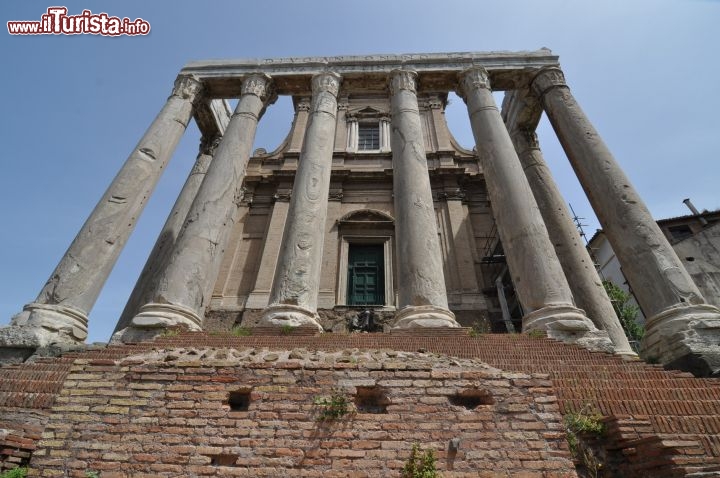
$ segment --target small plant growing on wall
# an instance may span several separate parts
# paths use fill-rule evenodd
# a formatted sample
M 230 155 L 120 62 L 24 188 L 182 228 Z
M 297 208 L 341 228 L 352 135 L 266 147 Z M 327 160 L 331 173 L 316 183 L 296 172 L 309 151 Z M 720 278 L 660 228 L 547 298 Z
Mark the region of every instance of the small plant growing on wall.
M 280 331 L 281 335 L 290 335 L 296 327 L 288 324 L 281 326 Z
M 231 334 L 234 336 L 239 337 L 243 337 L 252 335 L 252 330 L 246 327 L 240 326 L 236 326 L 231 329 Z
M 404 466 L 402 472 L 402 478 L 439 478 L 440 476 L 436 468 L 436 458 L 432 449 L 424 450 L 421 449 L 418 443 L 413 444 L 410 456 Z
M 545 332 L 540 330 L 535 329 L 528 332 L 527 333 L 528 337 L 536 339 L 546 337 L 546 333 Z
M 601 420 L 602 416 L 599 412 L 595 411 L 588 403 L 576 413 L 568 413 L 563 418 L 566 431 L 566 436 L 571 453 L 573 457 L 580 460 L 587 470 L 590 476 L 598 476 L 598 473 L 602 467 L 602 463 L 598 459 L 592 449 L 582 445 L 579 434 L 594 435 L 600 438 L 604 433 L 604 426 Z
M 331 421 L 338 420 L 349 413 L 349 402 L 346 396 L 339 390 L 335 389 L 329 397 L 321 397 L 319 396 L 314 398 L 314 404 L 319 407 L 318 421 Z
M 603 285 L 611 301 L 616 314 L 629 340 L 636 342 L 640 341 L 644 334 L 644 327 L 636 322 L 636 318 L 639 311 L 639 307 L 629 302 L 633 297 L 611 281 L 605 280 Z
M 483 334 L 486 334 L 491 332 L 489 323 L 485 317 L 481 317 L 480 319 L 476 319 L 471 326 L 468 332 L 469 337 L 477 337 Z
M 11 469 L 0 473 L 0 478 L 25 478 L 27 475 L 27 467 L 19 467 L 17 468 Z

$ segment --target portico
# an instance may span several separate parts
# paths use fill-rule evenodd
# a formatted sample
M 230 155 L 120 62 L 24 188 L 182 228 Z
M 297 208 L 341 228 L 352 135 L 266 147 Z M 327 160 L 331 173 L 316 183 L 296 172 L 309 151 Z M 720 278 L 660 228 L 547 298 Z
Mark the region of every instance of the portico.
M 709 344 L 720 331 L 720 310 L 707 305 L 628 180 L 570 93 L 555 55 L 545 51 L 323 57 L 194 62 L 182 69 L 172 95 L 37 297 L 0 334 L 0 344 L 36 346 L 84 341 L 89 312 L 178 140 L 192 117 L 201 125 L 203 140 L 196 166 L 169 217 L 159 244 L 118 323 L 114 340 L 132 341 L 156 335 L 169 327 L 205 329 L 210 320 L 230 326 L 310 327 L 319 332 L 341 328 L 339 310 L 370 305 L 390 318 L 385 328 L 457 327 L 500 314 L 495 285 L 498 273 L 484 261 L 488 250 L 502 250 L 522 312 L 522 331 L 543 330 L 549 336 L 595 349 L 633 354 L 565 209 L 564 202 L 543 161 L 534 133 L 540 114 L 545 110 L 645 311 L 654 311 L 643 346 L 644 352 L 673 367 L 716 373 L 720 368 L 720 354 Z M 278 95 L 291 96 L 295 111 L 289 135 L 276 151 L 252 150 L 256 126 Z M 459 146 L 449 131 L 443 115 L 448 93 L 455 91 L 465 100 L 475 142 L 474 152 Z M 491 92 L 507 91 L 501 112 Z M 226 99 L 240 99 L 231 116 Z

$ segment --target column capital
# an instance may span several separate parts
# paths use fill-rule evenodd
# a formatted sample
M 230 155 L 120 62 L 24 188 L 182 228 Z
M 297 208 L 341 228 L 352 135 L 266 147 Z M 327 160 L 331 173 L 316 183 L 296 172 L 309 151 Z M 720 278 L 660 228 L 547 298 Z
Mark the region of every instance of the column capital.
M 485 68 L 481 67 L 475 67 L 462 71 L 459 75 L 459 81 L 457 90 L 457 94 L 466 101 L 466 96 L 468 92 L 482 88 L 490 90 L 491 88 L 489 74 Z
M 542 97 L 549 90 L 556 87 L 567 87 L 564 75 L 561 69 L 556 67 L 549 67 L 547 68 L 543 68 L 534 78 L 531 83 L 531 89 L 538 97 Z
M 539 143 L 537 135 L 534 131 L 527 129 L 517 129 L 510 134 L 519 156 L 526 151 L 533 149 L 540 149 Z
M 312 91 L 314 95 L 326 91 L 337 97 L 342 79 L 340 75 L 331 71 L 315 74 L 311 79 L 312 87 Z
M 195 77 L 191 75 L 179 75 L 175 81 L 172 96 L 177 96 L 181 98 L 189 100 L 193 102 L 201 91 L 203 87 L 202 83 Z
M 271 102 L 275 94 L 271 76 L 261 73 L 255 73 L 257 74 L 252 74 L 244 78 L 241 89 L 241 95 L 254 95 L 261 99 L 264 102 Z
M 406 90 L 416 94 L 417 88 L 417 73 L 413 70 L 405 70 L 397 69 L 390 72 L 390 91 L 393 96 L 401 90 Z
M 279 191 L 273 195 L 273 198 L 275 202 L 289 202 L 291 198 L 292 194 L 292 190 L 282 190 L 284 191 Z
M 210 136 L 203 136 L 200 141 L 199 152 L 201 155 L 205 155 L 212 156 L 216 149 L 222 139 L 222 135 L 217 134 Z
M 303 98 L 299 100 L 297 104 L 296 109 L 297 112 L 302 112 L 300 111 L 306 112 L 310 110 L 310 99 L 308 98 Z

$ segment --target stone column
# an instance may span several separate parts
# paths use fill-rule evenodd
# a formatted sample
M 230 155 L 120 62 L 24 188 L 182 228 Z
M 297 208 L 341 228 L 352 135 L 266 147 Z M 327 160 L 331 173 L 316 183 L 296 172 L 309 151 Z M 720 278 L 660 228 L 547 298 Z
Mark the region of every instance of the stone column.
M 393 158 L 393 187 L 396 222 L 396 239 L 398 274 L 398 307 L 393 328 L 427 327 L 459 327 L 453 313 L 449 310 L 437 224 L 430 183 L 416 92 L 417 72 L 406 70 L 394 70 L 390 77 L 391 109 L 391 146 Z
M 317 307 L 327 208 L 336 125 L 337 99 L 341 78 L 336 73 L 329 72 L 316 75 L 311 79 L 313 96 L 309 120 L 294 184 L 277 267 L 274 276 L 269 305 L 260 321 L 261 325 L 282 326 L 308 326 L 323 330 L 318 322 Z
M 263 309 L 267 307 L 269 303 L 269 296 L 277 263 L 285 225 L 287 218 L 290 194 L 279 192 L 274 195 L 274 202 L 265 236 L 265 240 L 262 253 L 260 265 L 255 284 L 254 289 L 249 296 L 246 305 L 246 309 Z
M 529 184 L 541 213 L 552 243 L 568 282 L 577 306 L 585 311 L 587 315 L 599 329 L 607 331 L 609 337 L 615 346 L 615 351 L 620 354 L 635 355 L 630 346 L 628 340 L 587 250 L 572 219 L 562 196 L 542 155 L 536 135 L 533 131 L 517 130 L 511 136 Z
M 391 151 L 390 138 L 391 137 L 390 130 L 390 118 L 386 116 L 380 117 L 380 152 L 386 153 Z
M 473 243 L 474 239 L 471 235 L 466 220 L 468 214 L 462 202 L 462 194 L 459 192 L 453 194 L 446 193 L 446 199 L 450 231 L 452 235 L 452 243 L 453 247 L 452 254 L 455 258 L 458 272 L 461 284 L 460 290 L 464 292 L 472 292 L 477 293 L 479 290 L 475 267 L 475 263 L 472 253 L 472 249 L 476 247 Z
M 547 230 L 511 140 L 492 95 L 488 72 L 482 68 L 473 68 L 461 73 L 459 93 L 466 103 L 476 144 L 498 229 L 513 282 L 526 314 L 523 318 L 523 331 L 546 330 L 550 336 L 573 342 L 579 336 L 597 334 L 597 330 L 581 309 L 575 307 L 569 286 L 548 236 Z
M 22 326 L 24 339 L 20 340 L 18 334 L 5 340 L 0 333 L 0 344 L 21 341 L 28 345 L 42 346 L 57 342 L 82 342 L 87 336 L 87 317 L 116 261 L 189 122 L 193 112 L 193 104 L 201 90 L 201 83 L 191 76 L 180 76 L 176 81 L 172 94 L 129 157 L 79 232 L 34 302 L 25 306 L 24 311 L 14 317 L 11 325 Z
M 357 152 L 358 143 L 359 127 L 358 121 L 356 117 L 347 115 L 346 120 L 347 118 L 347 130 L 348 128 L 346 151 L 350 153 L 354 153 Z
M 133 290 L 116 326 L 115 333 L 120 332 L 117 337 L 113 336 L 113 341 L 134 341 L 131 330 L 125 330 L 142 305 L 147 304 L 158 294 L 159 276 L 165 269 L 180 231 L 195 197 L 205 176 L 215 150 L 219 144 L 221 137 L 217 136 L 209 138 L 203 137 L 200 146 L 200 150 L 195 163 L 173 206 Z
M 659 360 L 666 365 L 691 371 L 699 375 L 708 375 L 720 372 L 720 353 L 717 344 L 720 333 L 720 309 L 707 304 L 638 194 L 572 95 L 559 68 L 548 68 L 540 71 L 532 83 L 532 89 L 540 97 L 546 113 L 590 201 L 639 303 L 648 317 L 642 345 L 643 356 Z
M 171 326 L 183 326 L 196 330 L 201 328 L 205 308 L 210 300 L 208 290 L 216 279 L 233 225 L 236 221 L 238 205 L 243 195 L 242 185 L 251 151 L 258 122 L 267 104 L 275 99 L 271 91 L 271 79 L 264 74 L 253 74 L 243 80 L 239 102 L 188 213 L 165 269 L 159 276 L 157 291 L 151 302 L 144 304 L 130 325 L 140 329 L 159 329 Z

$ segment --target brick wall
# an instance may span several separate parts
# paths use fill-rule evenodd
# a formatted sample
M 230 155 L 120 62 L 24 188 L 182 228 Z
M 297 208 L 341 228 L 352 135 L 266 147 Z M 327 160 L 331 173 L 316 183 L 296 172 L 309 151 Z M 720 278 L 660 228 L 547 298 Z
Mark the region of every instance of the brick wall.
M 290 349 L 275 352 L 264 348 L 168 348 L 138 354 L 124 359 L 76 358 L 51 411 L 48 423 L 32 459 L 30 476 L 86 476 L 86 471 L 100 471 L 103 478 L 131 476 L 255 476 L 362 477 L 399 476 L 414 443 L 434 451 L 443 476 L 488 476 L 563 477 L 576 475 L 564 438 L 557 401 L 547 375 L 502 372 L 474 359 L 457 359 L 426 353 L 349 349 L 331 352 Z M 336 419 L 321 420 L 329 407 L 317 403 L 336 395 L 348 399 L 347 414 Z M 449 443 L 459 438 L 459 449 L 451 451 Z

